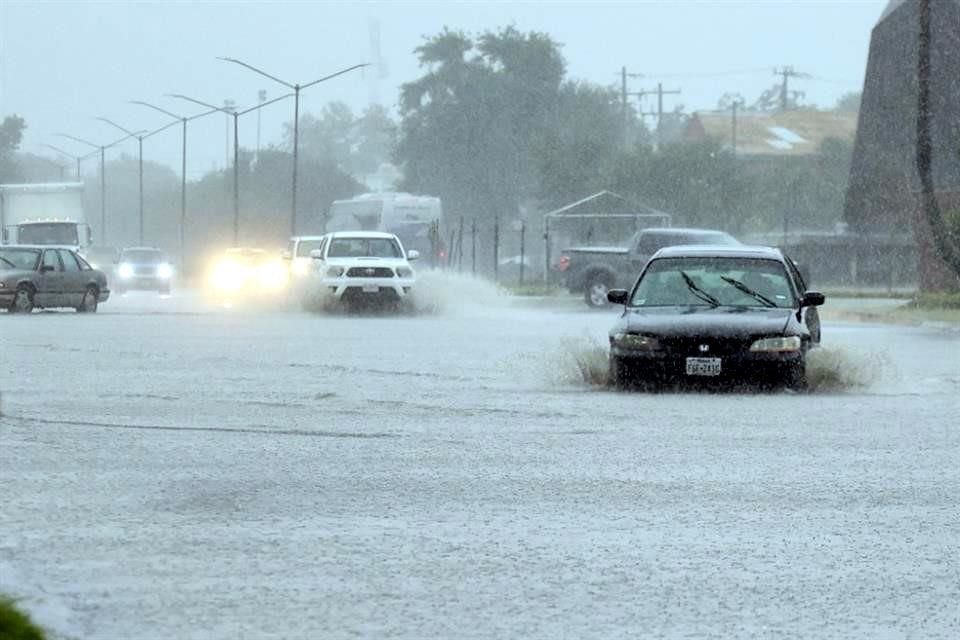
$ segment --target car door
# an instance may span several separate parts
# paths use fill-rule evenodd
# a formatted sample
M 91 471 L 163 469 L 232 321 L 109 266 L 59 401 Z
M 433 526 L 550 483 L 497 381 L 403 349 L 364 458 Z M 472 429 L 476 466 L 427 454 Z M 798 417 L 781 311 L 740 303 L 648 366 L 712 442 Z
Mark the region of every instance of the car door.
M 77 261 L 72 253 L 68 250 L 59 250 L 61 260 L 63 267 L 63 298 L 65 306 L 80 306 L 85 288 L 84 275 Z
M 58 250 L 54 249 L 46 249 L 43 254 L 40 265 L 40 273 L 38 279 L 38 288 L 35 298 L 35 303 L 42 307 L 52 307 L 61 306 L 61 299 L 64 289 L 64 274 Z
M 801 317 L 802 320 L 809 330 L 813 343 L 819 344 L 821 336 L 821 322 L 819 316 L 819 312 L 817 306 L 810 306 L 802 308 Z M 789 271 L 796 285 L 800 297 L 802 298 L 807 289 L 807 285 L 795 262 L 792 258 L 787 257 L 786 262 Z

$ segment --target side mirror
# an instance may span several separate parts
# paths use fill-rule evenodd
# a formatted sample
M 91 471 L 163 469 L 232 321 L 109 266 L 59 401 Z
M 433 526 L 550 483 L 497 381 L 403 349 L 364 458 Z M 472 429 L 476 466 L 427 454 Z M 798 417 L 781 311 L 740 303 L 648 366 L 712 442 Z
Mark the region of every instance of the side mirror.
M 318 249 L 313 249 L 315 250 L 311 250 L 309 255 L 313 259 L 317 260 L 321 260 L 323 259 L 323 255 L 322 251 Z
M 291 251 L 289 250 L 283 250 L 281 253 L 281 259 L 286 260 L 292 260 L 293 255 Z
M 420 255 L 419 251 L 415 250 L 409 250 L 407 253 L 407 260 L 410 261 L 414 261 L 419 259 Z
M 41 272 L 53 272 L 55 271 L 55 267 L 51 265 L 42 265 L 41 268 Z
M 801 307 L 820 306 L 824 304 L 825 300 L 824 294 L 819 292 L 809 291 L 805 292 L 801 301 Z
M 624 305 L 628 303 L 629 291 L 622 289 L 610 289 L 607 294 L 608 303 Z

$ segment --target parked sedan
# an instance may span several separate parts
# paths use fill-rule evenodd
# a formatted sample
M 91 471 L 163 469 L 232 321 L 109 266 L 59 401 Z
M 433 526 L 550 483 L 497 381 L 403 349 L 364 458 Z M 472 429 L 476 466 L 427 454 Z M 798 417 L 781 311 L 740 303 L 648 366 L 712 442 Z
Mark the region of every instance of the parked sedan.
M 105 274 L 99 270 L 92 268 L 86 260 L 70 249 L 26 246 L 0 246 L 0 305 L 13 313 L 29 313 L 35 308 L 50 308 L 65 307 L 74 308 L 79 312 L 96 313 L 99 303 L 107 301 L 110 294 Z
M 609 334 L 611 382 L 620 387 L 635 384 L 647 387 L 686 382 L 711 383 L 745 382 L 802 389 L 806 386 L 806 353 L 820 341 L 820 324 L 817 309 L 825 300 L 821 293 L 806 291 L 804 281 L 793 263 L 777 249 L 762 247 L 683 247 L 663 248 L 653 256 L 631 291 L 613 290 L 608 293 L 610 303 L 625 304 L 625 310 Z

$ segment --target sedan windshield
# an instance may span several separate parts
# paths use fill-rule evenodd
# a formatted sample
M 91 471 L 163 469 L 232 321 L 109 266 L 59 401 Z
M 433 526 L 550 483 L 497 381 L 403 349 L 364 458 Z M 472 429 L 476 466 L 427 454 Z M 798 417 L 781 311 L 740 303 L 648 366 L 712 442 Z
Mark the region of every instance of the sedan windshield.
M 396 258 L 402 257 L 402 253 L 396 241 L 390 238 L 337 238 L 332 240 L 328 252 L 328 257 L 363 257 Z
M 663 258 L 653 261 L 645 272 L 631 299 L 631 305 L 644 307 L 667 306 L 719 306 L 792 308 L 795 304 L 795 296 L 786 271 L 780 261 L 765 259 L 713 257 L 692 257 L 688 258 Z
M 29 249 L 0 249 L 0 269 L 12 270 L 11 269 L 30 271 L 35 270 L 40 255 L 40 251 Z
M 120 258 L 121 262 L 130 262 L 140 264 L 158 264 L 164 262 L 164 256 L 162 252 L 153 250 L 142 250 L 134 249 L 123 251 Z

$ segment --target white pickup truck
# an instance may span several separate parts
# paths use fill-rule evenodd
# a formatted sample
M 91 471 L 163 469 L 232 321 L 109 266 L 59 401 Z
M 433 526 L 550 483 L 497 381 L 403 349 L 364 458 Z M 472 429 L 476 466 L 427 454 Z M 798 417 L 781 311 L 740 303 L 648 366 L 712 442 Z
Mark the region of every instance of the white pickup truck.
M 303 308 L 314 310 L 343 305 L 352 308 L 388 307 L 400 308 L 410 294 L 416 282 L 416 274 L 409 262 L 420 258 L 417 251 L 405 252 L 399 239 L 393 234 L 381 232 L 353 231 L 341 231 L 322 235 L 319 247 L 310 252 L 311 266 L 307 282 L 302 293 Z

